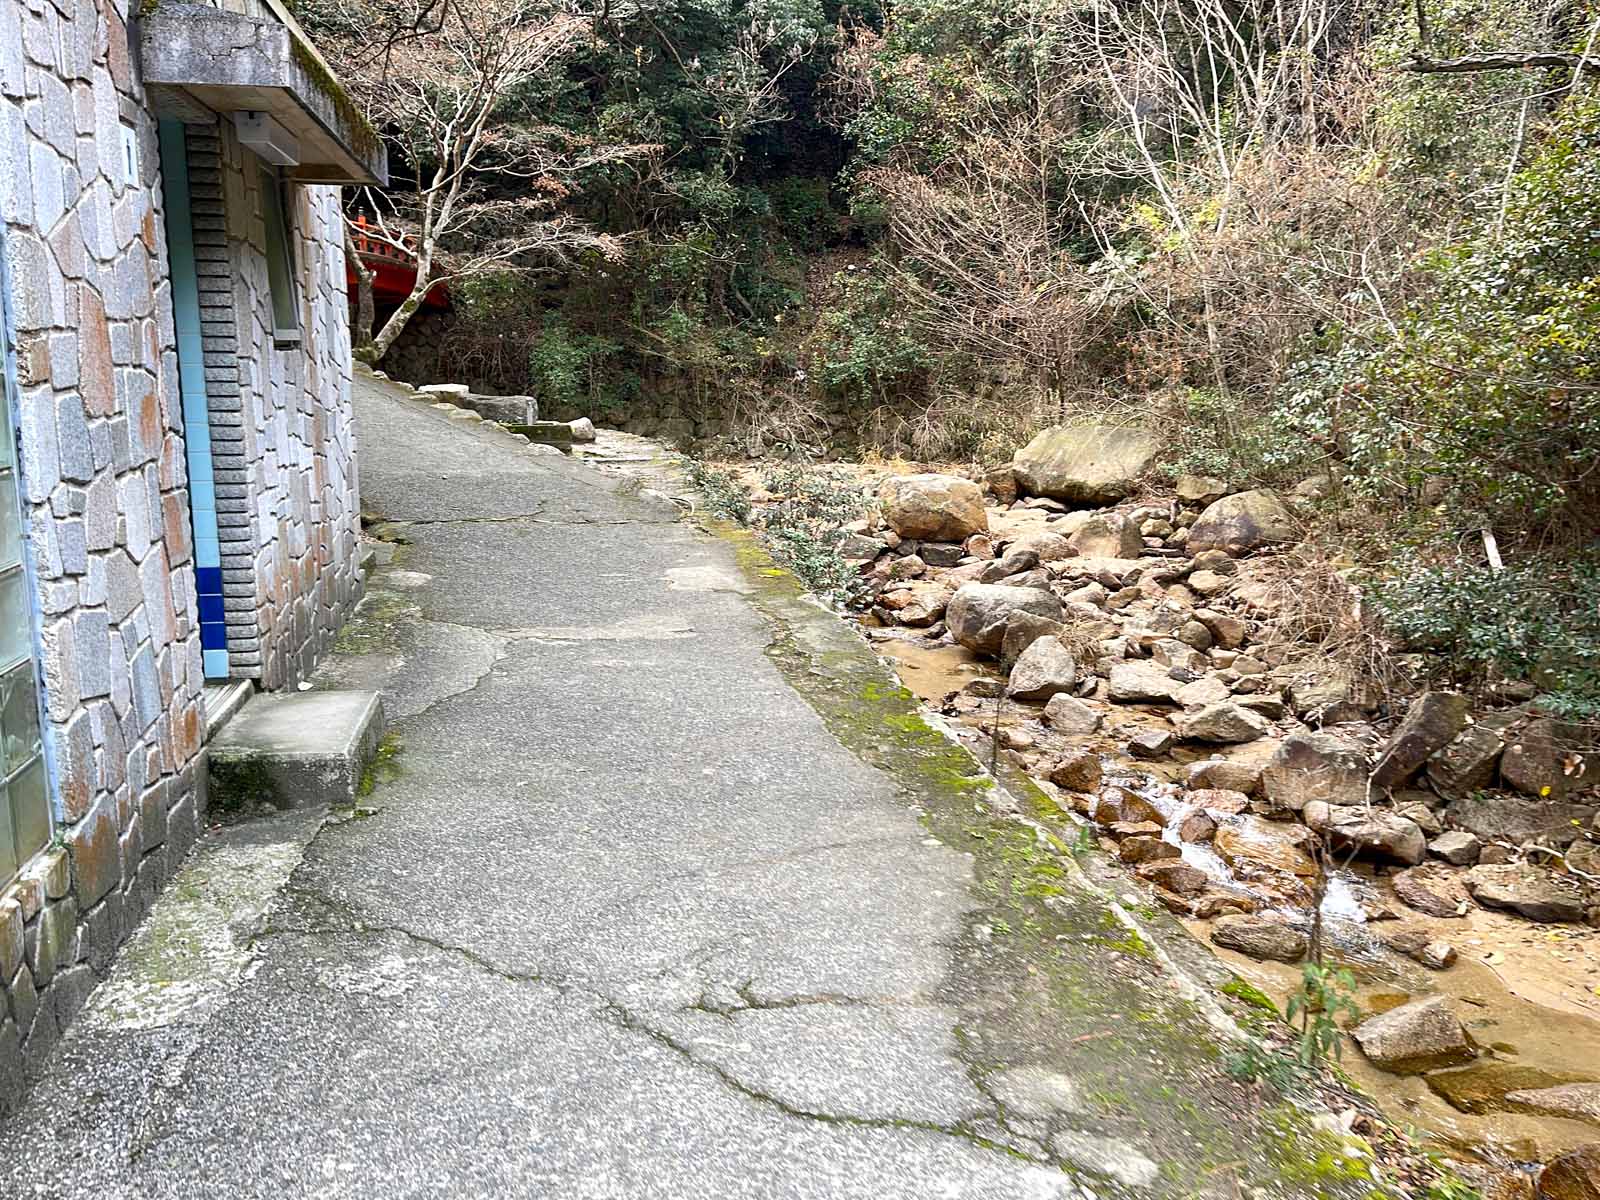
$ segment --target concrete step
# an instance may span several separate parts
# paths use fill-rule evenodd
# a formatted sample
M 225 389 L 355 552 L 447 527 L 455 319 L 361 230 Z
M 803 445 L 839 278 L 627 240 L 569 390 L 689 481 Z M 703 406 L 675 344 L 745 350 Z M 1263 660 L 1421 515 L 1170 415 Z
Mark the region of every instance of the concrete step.
M 295 693 L 257 695 L 226 723 L 209 744 L 209 807 L 215 812 L 247 813 L 264 809 L 298 809 L 315 805 L 350 806 L 357 797 L 363 770 L 376 753 L 385 726 L 380 695 L 369 691 L 311 691 Z
M 208 741 L 238 713 L 254 692 L 254 683 L 247 679 L 208 681 L 204 686 L 202 694 Z

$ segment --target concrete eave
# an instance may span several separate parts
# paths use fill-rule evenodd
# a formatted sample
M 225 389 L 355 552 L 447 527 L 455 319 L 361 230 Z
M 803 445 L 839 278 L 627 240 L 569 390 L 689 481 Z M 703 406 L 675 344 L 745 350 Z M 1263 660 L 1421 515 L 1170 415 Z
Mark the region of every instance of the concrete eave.
M 270 115 L 299 139 L 302 163 L 285 171 L 290 179 L 314 183 L 388 185 L 387 156 L 383 141 L 362 116 L 304 34 L 294 24 L 226 12 L 206 4 L 160 0 L 144 8 L 138 35 L 143 82 L 155 89 L 177 92 L 217 114 L 256 110 Z

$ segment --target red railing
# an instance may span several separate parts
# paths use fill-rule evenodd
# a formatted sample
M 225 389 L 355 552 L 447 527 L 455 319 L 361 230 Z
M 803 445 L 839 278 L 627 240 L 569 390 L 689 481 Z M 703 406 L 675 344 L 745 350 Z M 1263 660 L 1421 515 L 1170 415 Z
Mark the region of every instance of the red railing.
M 365 259 L 371 259 L 409 266 L 416 261 L 416 253 L 409 248 L 410 238 L 402 235 L 401 241 L 405 248 L 394 245 L 392 241 L 370 235 L 367 231 L 370 227 L 364 214 L 357 216 L 352 238 L 356 251 Z

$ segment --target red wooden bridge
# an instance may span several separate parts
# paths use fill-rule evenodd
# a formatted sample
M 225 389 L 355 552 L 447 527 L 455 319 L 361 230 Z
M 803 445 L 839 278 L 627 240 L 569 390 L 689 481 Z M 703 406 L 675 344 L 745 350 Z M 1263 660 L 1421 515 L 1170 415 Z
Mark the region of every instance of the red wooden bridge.
M 369 231 L 366 216 L 357 216 L 352 238 L 356 251 L 374 276 L 373 287 L 374 304 L 380 309 L 398 307 L 409 295 L 416 282 L 416 256 L 409 246 L 409 239 L 402 239 L 403 248 Z M 442 282 L 434 285 L 424 298 L 423 307 L 439 309 L 450 307 L 450 300 L 447 286 Z M 353 266 L 347 263 L 347 284 L 353 302 L 357 286 L 357 276 Z

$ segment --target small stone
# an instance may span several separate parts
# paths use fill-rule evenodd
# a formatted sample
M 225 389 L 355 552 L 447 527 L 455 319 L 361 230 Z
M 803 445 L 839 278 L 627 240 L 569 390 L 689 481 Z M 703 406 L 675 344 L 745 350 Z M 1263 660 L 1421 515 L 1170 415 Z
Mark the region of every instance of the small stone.
M 1190 896 L 1202 894 L 1210 882 L 1204 872 L 1175 858 L 1145 862 L 1136 870 L 1139 876 L 1149 882 L 1179 895 Z
M 1270 728 L 1269 722 L 1262 716 L 1234 703 L 1226 701 L 1206 706 L 1197 712 L 1180 718 L 1177 724 L 1179 737 L 1186 742 L 1199 742 L 1215 744 L 1235 744 L 1253 741 L 1265 735 Z
M 1103 773 L 1099 758 L 1091 752 L 1080 752 L 1063 759 L 1052 768 L 1049 777 L 1051 783 L 1070 791 L 1091 792 L 1100 787 Z
M 1218 828 L 1216 820 L 1205 812 L 1198 811 L 1190 813 L 1181 819 L 1177 829 L 1178 837 L 1186 843 L 1203 843 L 1211 841 Z
M 1396 896 L 1405 905 L 1427 915 L 1439 918 L 1451 918 L 1464 917 L 1470 908 L 1468 893 L 1454 875 L 1432 863 L 1396 873 L 1391 882 Z
M 1214 477 L 1194 475 L 1180 475 L 1175 482 L 1175 491 L 1179 499 L 1191 504 L 1210 504 L 1220 499 L 1227 494 L 1227 484 L 1222 480 Z
M 1472 834 L 1464 831 L 1447 831 L 1434 838 L 1427 847 L 1431 853 L 1454 865 L 1469 866 L 1477 861 L 1482 849 L 1482 845 L 1478 838 Z
M 1061 733 L 1072 736 L 1082 736 L 1095 732 L 1103 722 L 1102 714 L 1082 701 L 1070 696 L 1057 694 L 1045 706 L 1044 719 L 1051 728 Z
M 568 423 L 572 430 L 572 441 L 580 443 L 587 443 L 594 442 L 597 437 L 597 431 L 592 421 L 585 417 L 576 419 Z
M 1426 931 L 1400 929 L 1381 936 L 1380 940 L 1391 949 L 1433 970 L 1443 970 L 1453 965 L 1457 958 L 1457 953 L 1449 942 L 1432 938 Z
M 1008 577 L 1037 568 L 1041 564 L 1038 554 L 1031 550 L 1012 550 L 999 559 L 991 562 L 984 566 L 978 576 L 978 582 L 987 584 L 996 583 Z
M 1118 848 L 1119 856 L 1123 862 L 1131 864 L 1147 863 L 1163 859 L 1176 859 L 1181 855 L 1180 849 L 1156 836 L 1144 834 L 1126 838 L 1121 841 Z
M 1106 787 L 1100 792 L 1092 809 L 1092 816 L 1102 824 L 1127 823 L 1148 823 L 1154 825 L 1157 833 L 1165 822 L 1165 815 L 1151 801 L 1133 789 L 1114 784 Z
M 1191 765 L 1187 777 L 1187 786 L 1192 789 L 1224 789 L 1241 793 L 1247 796 L 1255 792 L 1260 784 L 1263 768 L 1261 764 L 1222 759 L 1212 759 Z
M 1210 932 L 1210 940 L 1215 944 L 1238 952 L 1253 958 L 1294 963 L 1303 959 L 1309 947 L 1309 941 L 1303 933 L 1269 918 L 1251 915 L 1222 917 Z
M 921 544 L 919 554 L 928 566 L 941 569 L 955 567 L 967 556 L 964 545 L 925 541 Z
M 1249 798 L 1242 792 L 1225 788 L 1191 789 L 1185 797 L 1188 802 L 1214 816 L 1230 816 L 1245 813 L 1249 807 Z
M 1478 865 L 1467 871 L 1464 881 L 1466 888 L 1477 902 L 1486 907 L 1511 910 L 1531 920 L 1543 922 L 1581 922 L 1585 918 L 1587 906 L 1581 886 L 1573 879 L 1525 863 L 1498 865 Z
M 1139 660 L 1114 664 L 1109 674 L 1109 696 L 1112 701 L 1120 703 L 1139 703 L 1152 702 L 1176 704 L 1178 691 L 1183 685 L 1170 676 L 1167 669 L 1149 661 Z
M 1173 734 L 1164 730 L 1146 729 L 1135 735 L 1127 744 L 1127 752 L 1136 759 L 1152 760 L 1164 757 L 1170 750 L 1174 742 Z
M 1362 1022 L 1350 1033 L 1363 1053 L 1383 1070 L 1398 1074 L 1414 1074 L 1473 1061 L 1475 1053 L 1465 1030 L 1444 996 L 1429 996 L 1403 1005 Z
M 1057 637 L 1040 637 L 1019 655 L 1011 671 L 1007 687 L 1008 695 L 1017 700 L 1046 700 L 1072 691 L 1077 681 L 1076 663 L 1070 650 Z

